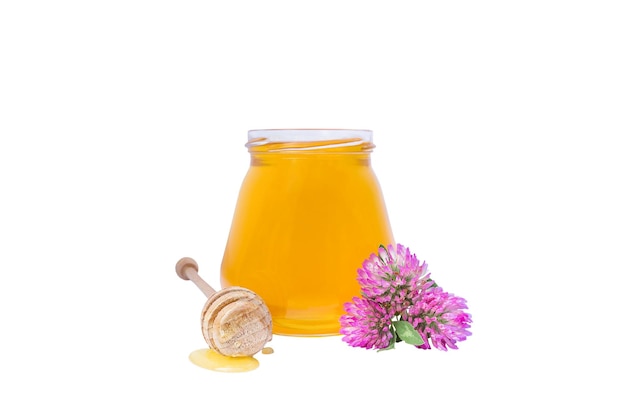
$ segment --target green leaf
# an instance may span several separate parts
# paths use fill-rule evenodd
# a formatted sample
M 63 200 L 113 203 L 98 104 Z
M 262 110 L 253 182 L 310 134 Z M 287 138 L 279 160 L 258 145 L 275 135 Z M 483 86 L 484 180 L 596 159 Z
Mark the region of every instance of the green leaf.
M 395 330 L 393 326 L 390 329 L 392 333 L 392 337 L 388 346 L 384 348 L 380 349 L 377 350 L 377 352 L 385 351 L 387 350 L 391 350 L 395 348 L 396 336 Z
M 409 322 L 401 320 L 392 323 L 395 328 L 396 334 L 405 342 L 417 346 L 424 344 L 424 341 L 421 336 Z

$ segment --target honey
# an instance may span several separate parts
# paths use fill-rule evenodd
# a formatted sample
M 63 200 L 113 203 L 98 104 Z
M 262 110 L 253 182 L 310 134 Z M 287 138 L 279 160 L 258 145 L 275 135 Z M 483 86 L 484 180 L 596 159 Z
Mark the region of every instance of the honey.
M 250 289 L 261 296 L 271 312 L 274 334 L 293 335 L 333 335 L 339 333 L 339 317 L 344 314 L 343 305 L 359 294 L 357 270 L 365 259 L 382 244 L 386 245 L 394 242 L 380 186 L 371 166 L 370 153 L 374 147 L 370 131 L 332 130 L 286 130 L 250 131 L 247 145 L 251 156 L 250 167 L 242 183 L 221 266 L 221 283 L 223 287 L 240 286 Z
M 259 364 L 258 360 L 252 356 L 232 357 L 222 355 L 211 349 L 205 348 L 193 351 L 189 356 L 190 361 L 196 365 L 206 369 L 222 372 L 244 372 L 253 370 L 258 368 Z

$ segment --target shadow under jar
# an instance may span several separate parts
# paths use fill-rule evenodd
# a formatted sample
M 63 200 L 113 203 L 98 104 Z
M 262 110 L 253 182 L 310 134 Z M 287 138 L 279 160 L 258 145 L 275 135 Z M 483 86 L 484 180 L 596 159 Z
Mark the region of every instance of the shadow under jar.
M 272 315 L 273 333 L 292 336 L 337 335 L 340 329 L 339 318 L 345 312 L 342 305 L 360 294 L 356 273 L 363 261 L 381 245 L 394 243 L 382 192 L 372 167 L 370 156 L 374 147 L 371 131 L 336 129 L 249 130 L 247 146 L 250 154 L 250 166 L 241 186 L 221 266 L 221 283 L 223 287 L 240 286 L 251 289 L 264 299 Z

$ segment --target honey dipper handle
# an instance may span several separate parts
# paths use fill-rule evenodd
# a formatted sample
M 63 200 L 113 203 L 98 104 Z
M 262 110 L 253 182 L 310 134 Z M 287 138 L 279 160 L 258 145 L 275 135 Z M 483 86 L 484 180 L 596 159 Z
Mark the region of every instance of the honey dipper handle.
M 179 260 L 176 265 L 176 269 L 177 275 L 181 278 L 185 280 L 190 280 L 204 293 L 207 298 L 211 296 L 217 292 L 198 275 L 198 266 L 195 260 L 188 257 L 184 257 Z

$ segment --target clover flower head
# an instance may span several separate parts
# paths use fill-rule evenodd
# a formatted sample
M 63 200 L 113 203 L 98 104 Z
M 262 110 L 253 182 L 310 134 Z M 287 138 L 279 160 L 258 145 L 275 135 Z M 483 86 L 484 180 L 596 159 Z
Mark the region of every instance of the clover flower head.
M 384 305 L 396 315 L 410 305 L 411 293 L 424 284 L 429 278 L 428 265 L 424 262 L 420 262 L 414 254 L 408 248 L 399 244 L 397 245 L 380 246 L 378 252 L 370 255 L 363 263 L 362 267 L 357 272 L 357 280 L 361 287 L 363 297 Z
M 371 300 L 357 297 L 354 297 L 352 301 L 345 304 L 344 307 L 347 313 L 340 318 L 341 328 L 341 333 L 345 336 L 341 339 L 353 347 L 360 347 L 368 349 L 384 349 L 389 345 L 393 336 L 390 328 L 391 324 L 391 315 L 379 304 Z
M 424 292 L 415 298 L 414 304 L 409 308 L 405 317 L 408 322 L 412 324 L 421 336 L 425 343 L 416 347 L 423 349 L 431 349 L 431 345 L 439 350 L 457 349 L 456 343 L 465 340 L 472 333 L 468 330 L 472 321 L 470 314 L 463 310 L 467 308 L 466 300 L 444 291 L 440 286 Z

